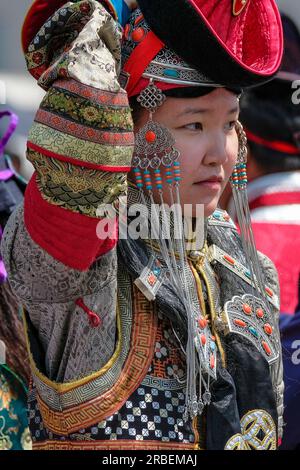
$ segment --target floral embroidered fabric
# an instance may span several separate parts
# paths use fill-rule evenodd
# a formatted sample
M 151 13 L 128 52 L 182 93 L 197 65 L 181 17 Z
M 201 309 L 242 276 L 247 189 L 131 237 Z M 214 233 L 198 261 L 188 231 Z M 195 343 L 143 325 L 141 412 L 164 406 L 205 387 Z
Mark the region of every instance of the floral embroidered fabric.
M 32 445 L 27 418 L 27 400 L 25 388 L 21 382 L 13 372 L 5 365 L 0 365 L 0 450 L 31 450 Z

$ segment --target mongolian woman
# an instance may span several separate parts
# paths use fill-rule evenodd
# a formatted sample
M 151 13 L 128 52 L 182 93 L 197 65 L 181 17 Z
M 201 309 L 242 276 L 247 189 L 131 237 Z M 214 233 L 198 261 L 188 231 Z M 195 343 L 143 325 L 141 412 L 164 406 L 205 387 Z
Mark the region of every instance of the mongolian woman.
M 282 432 L 282 388 L 281 355 L 278 331 L 278 285 L 276 272 L 270 260 L 255 251 L 246 196 L 246 139 L 238 117 L 241 90 L 272 79 L 282 60 L 282 31 L 279 13 L 273 0 L 157 0 L 133 2 L 85 0 L 71 2 L 36 0 L 24 23 L 22 40 L 29 71 L 46 91 L 28 138 L 28 158 L 37 170 L 27 186 L 25 201 L 13 214 L 3 236 L 2 250 L 12 289 L 22 303 L 33 380 L 29 395 L 30 423 L 34 449 L 275 449 Z M 225 212 L 217 209 L 220 196 L 229 178 L 232 184 L 242 236 Z M 136 236 L 134 209 L 141 208 L 140 236 Z M 126 194 L 128 213 L 120 210 Z M 144 236 L 144 229 L 150 228 L 151 236 Z

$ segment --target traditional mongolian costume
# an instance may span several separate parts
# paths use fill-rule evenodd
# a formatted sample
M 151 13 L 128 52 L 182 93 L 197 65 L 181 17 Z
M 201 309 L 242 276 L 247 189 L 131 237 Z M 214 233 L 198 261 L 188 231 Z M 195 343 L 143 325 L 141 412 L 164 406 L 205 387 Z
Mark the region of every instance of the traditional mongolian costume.
M 46 91 L 28 138 L 28 156 L 36 171 L 28 185 L 24 204 L 11 217 L 3 237 L 2 251 L 12 288 L 22 303 L 33 379 L 29 397 L 30 425 L 34 449 L 275 449 L 282 432 L 282 397 L 283 391 L 278 323 L 278 283 L 274 265 L 254 248 L 246 196 L 246 141 L 241 125 L 236 126 L 240 141 L 238 162 L 231 179 L 238 209 L 241 237 L 226 212 L 218 210 L 204 221 L 202 246 L 197 250 L 186 250 L 185 238 L 175 237 L 174 230 L 183 224 L 177 212 L 171 218 L 171 237 L 159 232 L 163 214 L 153 214 L 154 240 L 120 238 L 116 226 L 110 229 L 115 235 L 100 241 L 96 233 L 99 222 L 98 209 L 112 203 L 118 213 L 120 199 L 127 193 L 129 207 L 138 202 L 146 208 L 152 206 L 154 185 L 164 201 L 163 178 L 168 184 L 167 189 L 174 201 L 180 202 L 180 156 L 170 131 L 155 122 L 155 111 L 164 102 L 166 90 L 185 86 L 226 87 L 237 91 L 271 79 L 279 67 L 282 54 L 282 33 L 280 17 L 274 1 L 184 0 L 143 0 L 131 11 L 120 2 L 89 0 L 70 2 L 37 0 L 29 12 L 23 27 L 23 45 L 29 70 Z M 127 98 L 134 97 L 149 113 L 149 120 L 134 138 L 132 117 Z M 127 185 L 126 175 L 133 165 L 137 183 Z

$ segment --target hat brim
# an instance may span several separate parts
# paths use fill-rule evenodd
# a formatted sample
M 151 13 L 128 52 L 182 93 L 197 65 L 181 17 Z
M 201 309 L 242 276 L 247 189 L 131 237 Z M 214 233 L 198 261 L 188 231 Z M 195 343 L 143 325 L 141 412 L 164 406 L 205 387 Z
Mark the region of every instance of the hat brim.
M 263 83 L 273 78 L 281 64 L 283 49 L 283 35 L 280 15 L 274 0 L 252 0 L 248 2 L 242 12 L 237 16 L 233 15 L 232 4 L 226 0 L 154 0 L 139 0 L 139 6 L 148 24 L 153 31 L 168 47 L 172 49 L 189 64 L 213 80 L 225 86 L 250 87 Z

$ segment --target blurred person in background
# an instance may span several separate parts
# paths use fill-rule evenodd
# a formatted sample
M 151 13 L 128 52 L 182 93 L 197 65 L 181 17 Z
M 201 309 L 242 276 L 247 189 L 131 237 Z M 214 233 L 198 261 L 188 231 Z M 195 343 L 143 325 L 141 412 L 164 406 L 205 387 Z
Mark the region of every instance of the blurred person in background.
M 28 426 L 27 409 L 27 389 L 29 377 L 28 361 L 22 322 L 19 313 L 19 306 L 6 280 L 7 276 L 4 264 L 0 255 L 0 387 L 0 450 L 29 450 L 31 446 L 31 439 Z M 22 201 L 26 184 L 24 178 L 15 169 L 12 159 L 4 153 L 4 149 L 17 124 L 17 116 L 8 111 L 0 111 L 0 118 L 9 118 L 10 122 L 7 130 L 0 140 L 0 240 L 3 229 L 10 215 L 18 204 Z
M 300 95 L 299 91 L 300 83 L 300 38 L 299 29 L 288 16 L 282 14 L 285 39 L 285 53 L 281 70 L 276 79 L 262 86 L 245 93 L 241 100 L 241 119 L 247 135 L 248 143 L 248 152 L 247 173 L 249 182 L 248 187 L 248 194 L 252 223 L 257 249 L 272 259 L 278 271 L 281 291 L 281 311 L 291 314 L 295 311 L 298 299 L 298 289 L 297 285 L 300 268 L 300 152 Z M 236 216 L 233 201 L 230 197 L 230 188 L 226 189 L 220 206 L 226 209 L 235 220 Z

